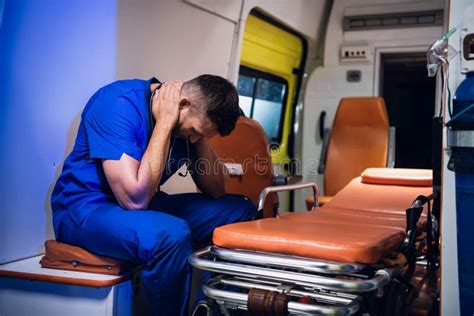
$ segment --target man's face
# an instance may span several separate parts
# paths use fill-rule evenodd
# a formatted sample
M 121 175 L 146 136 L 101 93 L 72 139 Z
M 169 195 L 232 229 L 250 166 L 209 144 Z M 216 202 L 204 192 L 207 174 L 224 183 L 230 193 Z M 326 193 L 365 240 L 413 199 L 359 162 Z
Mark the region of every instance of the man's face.
M 218 135 L 217 129 L 210 119 L 203 114 L 202 114 L 191 106 L 186 106 L 181 109 L 178 123 L 174 130 L 173 134 L 177 137 L 188 139 L 193 144 L 199 141 L 202 137 L 210 138 Z

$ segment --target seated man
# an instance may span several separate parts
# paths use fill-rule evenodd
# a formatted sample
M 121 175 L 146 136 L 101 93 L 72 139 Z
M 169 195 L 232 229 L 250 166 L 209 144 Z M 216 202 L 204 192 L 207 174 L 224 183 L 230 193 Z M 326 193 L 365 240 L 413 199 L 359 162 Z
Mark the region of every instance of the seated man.
M 140 274 L 146 295 L 149 315 L 184 315 L 186 312 L 191 272 L 187 259 L 192 252 L 192 244 L 209 242 L 214 228 L 226 224 L 251 219 L 257 209 L 245 197 L 225 195 L 226 168 L 217 158 L 208 141 L 211 136 L 229 134 L 234 128 L 239 115 L 238 95 L 234 86 L 223 78 L 211 75 L 202 75 L 184 83 L 176 81 L 162 84 L 157 79 L 118 81 L 104 87 L 94 94 L 84 109 L 74 148 L 67 158 L 52 195 L 53 222 L 56 237 L 59 241 L 85 248 L 95 253 L 131 262 L 136 266 L 141 267 Z M 160 186 L 186 162 L 196 184 L 203 193 L 194 193 L 170 195 L 160 191 Z M 203 162 L 213 168 L 201 169 L 195 162 Z

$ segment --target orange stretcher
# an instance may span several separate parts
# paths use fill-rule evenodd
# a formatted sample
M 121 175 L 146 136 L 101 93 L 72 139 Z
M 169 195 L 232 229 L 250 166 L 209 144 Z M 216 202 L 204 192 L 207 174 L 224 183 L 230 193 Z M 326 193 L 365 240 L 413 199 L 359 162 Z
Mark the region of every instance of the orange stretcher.
M 426 243 L 423 238 L 426 234 L 426 226 L 431 217 L 428 208 L 433 197 L 431 170 L 370 168 L 354 179 L 321 208 L 314 208 L 310 211 L 291 213 L 249 222 L 232 224 L 217 228 L 213 235 L 213 246 L 197 252 L 189 259 L 193 267 L 217 273 L 203 288 L 208 300 L 197 307 L 212 311 L 211 305 L 216 302 L 224 310 L 246 309 L 252 314 L 272 315 L 287 314 L 347 314 L 362 313 L 395 315 L 402 314 L 406 304 L 398 304 L 401 299 L 406 300 L 412 288 L 410 281 L 416 269 L 416 263 L 422 256 L 421 250 Z M 261 195 L 260 205 L 264 205 L 265 196 L 269 193 L 312 186 L 315 192 L 314 201 L 317 206 L 317 188 L 315 184 L 266 188 Z M 238 292 L 226 290 L 228 284 L 240 288 Z

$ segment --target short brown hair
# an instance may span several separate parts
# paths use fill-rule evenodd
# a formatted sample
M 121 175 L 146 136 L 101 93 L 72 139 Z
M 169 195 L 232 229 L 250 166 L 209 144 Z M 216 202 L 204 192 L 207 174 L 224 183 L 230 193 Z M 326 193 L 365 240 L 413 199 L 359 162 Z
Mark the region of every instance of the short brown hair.
M 233 84 L 227 80 L 219 76 L 204 74 L 188 81 L 183 84 L 183 90 L 191 90 L 195 94 L 193 90 L 198 90 L 199 95 L 198 98 L 203 106 L 203 110 L 208 118 L 211 120 L 216 127 L 220 135 L 224 136 L 229 134 L 234 130 L 236 122 L 240 114 L 239 101 L 237 90 Z

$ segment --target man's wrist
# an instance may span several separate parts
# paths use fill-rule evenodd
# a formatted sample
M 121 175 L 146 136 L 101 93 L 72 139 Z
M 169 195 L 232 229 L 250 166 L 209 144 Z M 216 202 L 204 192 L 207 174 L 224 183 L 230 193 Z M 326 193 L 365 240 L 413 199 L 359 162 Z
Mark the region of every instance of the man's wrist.
M 171 133 L 173 129 L 175 124 L 165 121 L 157 121 L 156 126 L 155 124 L 155 129 L 156 129 L 162 132 L 166 132 Z

